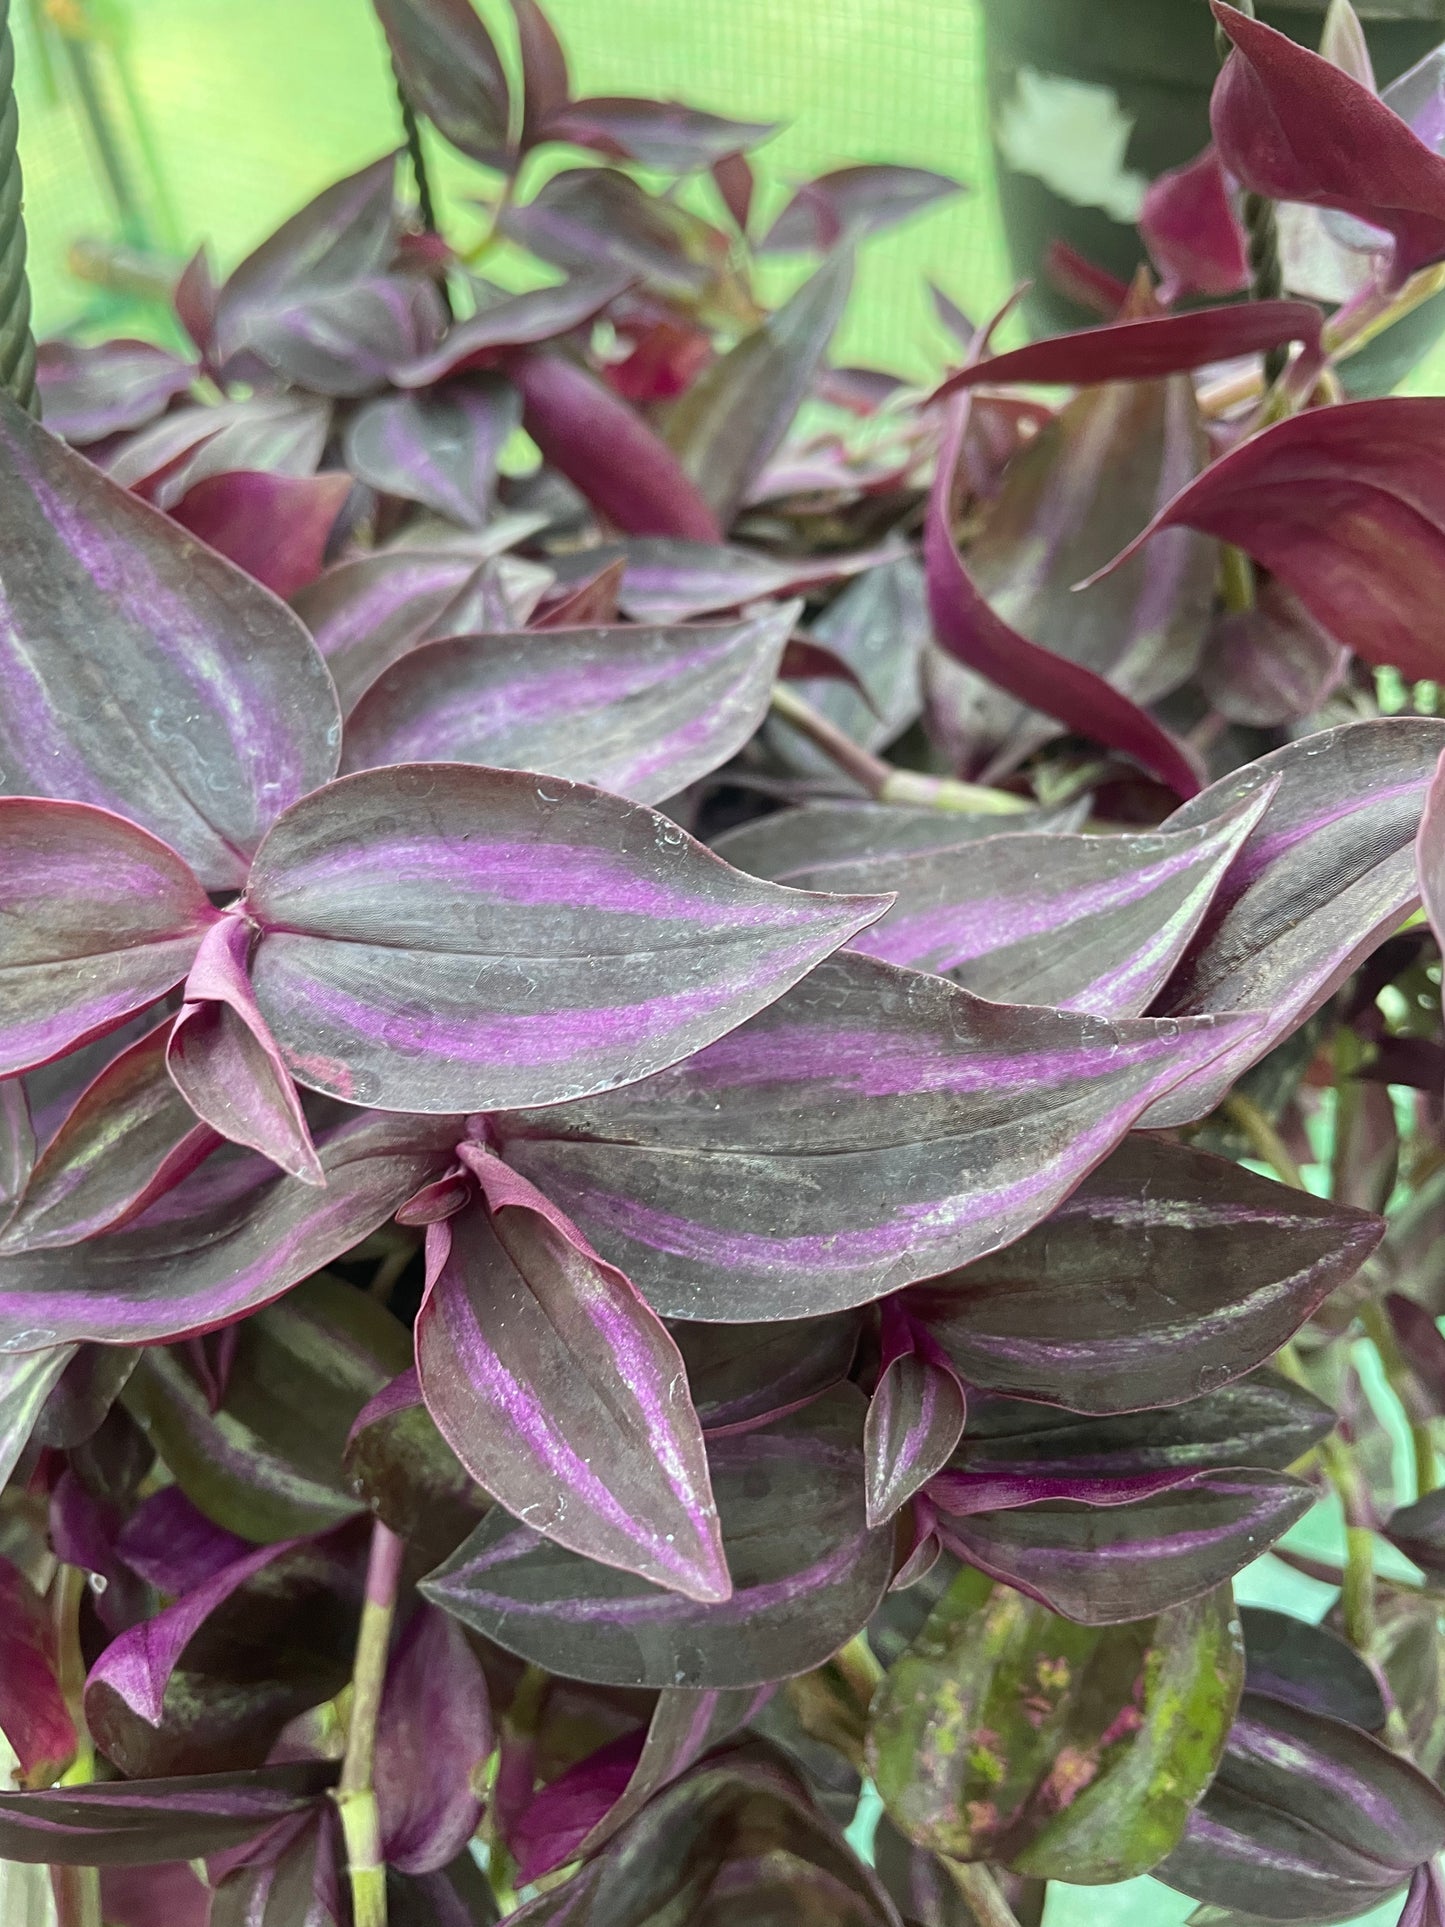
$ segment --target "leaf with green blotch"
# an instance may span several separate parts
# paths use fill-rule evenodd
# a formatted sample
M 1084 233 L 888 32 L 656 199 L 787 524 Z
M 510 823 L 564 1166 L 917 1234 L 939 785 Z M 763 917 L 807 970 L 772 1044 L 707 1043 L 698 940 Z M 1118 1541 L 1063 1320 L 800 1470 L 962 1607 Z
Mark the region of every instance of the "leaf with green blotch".
M 1219 1763 L 1242 1687 L 1244 1664 L 1240 1626 L 1228 1585 L 1150 1619 L 1103 1629 L 1077 1626 L 974 1570 L 961 1570 L 914 1642 L 893 1667 L 873 1704 L 869 1741 L 870 1768 L 891 1819 L 916 1844 L 962 1861 L 991 1861 L 1027 1875 L 1085 1885 L 1114 1883 L 1145 1873 L 1172 1851 Z

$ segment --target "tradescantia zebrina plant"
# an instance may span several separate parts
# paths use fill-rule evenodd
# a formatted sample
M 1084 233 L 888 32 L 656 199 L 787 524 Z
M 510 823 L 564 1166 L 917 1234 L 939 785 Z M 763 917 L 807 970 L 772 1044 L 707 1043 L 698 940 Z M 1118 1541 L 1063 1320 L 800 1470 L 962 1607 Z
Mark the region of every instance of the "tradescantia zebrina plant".
M 43 427 L 0 405 L 0 1719 L 11 1762 L 0 1835 L 18 1918 L 30 1873 L 63 1927 L 459 1927 L 503 1918 L 558 1927 L 1007 1927 L 1039 1921 L 1047 1883 L 1106 1884 L 1154 1871 L 1214 1924 L 1349 1919 L 1397 1896 L 1409 1927 L 1442 1921 L 1445 1522 L 1437 1448 L 1445 1402 L 1445 1055 L 1437 932 L 1444 928 L 1445 401 L 1348 401 L 1356 349 L 1438 284 L 1445 252 L 1440 63 L 1377 97 L 1348 7 L 1334 8 L 1319 57 L 1226 6 L 1213 150 L 1150 193 L 1143 233 L 1161 274 L 1126 290 L 1061 257 L 1101 325 L 1004 353 L 939 297 L 958 368 L 932 395 L 829 357 L 857 245 L 954 188 L 914 168 L 844 167 L 758 222 L 747 154 L 771 130 L 647 99 L 578 99 L 543 13 L 519 0 L 505 39 L 463 0 L 377 0 L 423 162 L 438 137 L 472 161 L 489 221 L 469 254 L 442 238 L 429 182 L 414 209 L 391 156 L 324 193 L 217 286 L 198 258 L 175 291 L 194 359 L 135 341 L 42 349 Z M 1235 1603 L 1231 1582 L 1275 1546 L 1322 1622 Z M 1332 307 L 1246 284 L 1268 222 Z M 768 312 L 755 267 L 772 255 L 810 257 L 796 293 Z M 1328 1498 L 1339 1538 L 1285 1538 Z

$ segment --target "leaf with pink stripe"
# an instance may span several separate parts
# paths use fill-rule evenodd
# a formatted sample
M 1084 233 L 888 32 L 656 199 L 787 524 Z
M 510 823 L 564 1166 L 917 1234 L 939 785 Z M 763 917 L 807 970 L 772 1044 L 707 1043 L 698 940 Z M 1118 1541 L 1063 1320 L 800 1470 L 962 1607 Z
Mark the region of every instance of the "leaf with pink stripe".
M 728 1599 L 731 1592 L 703 1441 L 678 1347 L 624 1274 L 599 1259 L 576 1228 L 528 1182 L 480 1147 L 464 1143 L 459 1152 L 483 1194 L 462 1213 L 428 1228 L 427 1247 L 430 1288 L 416 1324 L 416 1354 L 422 1390 L 437 1425 L 467 1470 L 517 1518 L 571 1550 L 705 1602 Z
M 373 683 L 347 721 L 344 764 L 349 771 L 390 763 L 444 761 L 540 771 L 593 784 L 641 803 L 659 803 L 723 764 L 749 741 L 768 712 L 771 690 L 801 605 L 793 604 L 738 623 L 660 628 L 628 625 L 458 636 L 413 650 Z
M 626 1093 L 500 1121 L 507 1161 L 539 1184 L 666 1317 L 731 1321 L 797 1318 L 861 1304 L 1007 1245 L 1047 1215 L 1109 1153 L 1153 1100 L 1257 1023 L 1252 1017 L 1197 1024 L 1120 1021 L 986 1002 L 943 980 L 854 955 L 834 957 L 767 1011 L 710 1049 Z
M 638 1080 L 711 1042 L 771 1002 L 885 909 L 887 899 L 814 896 L 755 881 L 729 868 L 666 818 L 586 786 L 526 773 L 435 764 L 384 768 L 342 778 L 286 813 L 258 855 L 242 907 L 263 932 L 250 966 L 258 1005 L 297 1082 L 376 1109 L 447 1112 L 557 1103 Z
M 890 1299 L 882 1306 L 882 1368 L 868 1411 L 864 1440 L 867 1513 L 871 1525 L 883 1525 L 948 1463 L 962 1435 L 966 1416 L 966 1394 L 950 1359 L 925 1328 L 914 1323 L 898 1299 Z
M 0 796 L 0 896 L 5 912 L 0 928 L 0 979 L 5 991 L 0 1027 L 0 1077 L 43 1064 L 110 1030 L 169 990 L 185 976 L 207 927 L 217 919 L 196 876 L 176 852 L 128 820 L 85 804 Z

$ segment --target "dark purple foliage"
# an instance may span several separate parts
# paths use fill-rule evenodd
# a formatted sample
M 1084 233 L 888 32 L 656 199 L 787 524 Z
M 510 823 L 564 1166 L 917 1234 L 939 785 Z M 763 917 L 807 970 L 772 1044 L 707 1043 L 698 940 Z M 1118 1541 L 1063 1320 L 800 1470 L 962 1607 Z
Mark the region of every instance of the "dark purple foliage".
M 477 1927 L 501 1918 L 562 1927 L 947 1927 L 1037 1918 L 1045 1880 L 1101 1885 L 1156 1870 L 1216 1922 L 1336 1921 L 1400 1895 L 1407 1927 L 1442 1922 L 1445 1511 L 1435 1447 L 1445 1420 L 1440 935 L 1445 932 L 1444 402 L 1340 400 L 1337 366 L 1426 287 L 1410 275 L 1445 256 L 1445 166 L 1426 109 L 1438 62 L 1378 98 L 1341 0 L 1320 59 L 1227 6 L 1213 149 L 1152 187 L 1141 224 L 1162 286 L 1057 257 L 1102 324 L 1000 354 L 940 295 L 963 365 L 923 399 L 885 371 L 833 365 L 857 245 L 958 189 L 921 168 L 848 164 L 802 184 L 763 232 L 748 154 L 772 128 L 649 98 L 581 97 L 537 0 L 485 21 L 469 0 L 375 0 L 399 86 L 426 128 L 479 166 L 496 239 L 533 256 L 520 292 L 422 226 L 389 155 L 323 192 L 219 284 L 199 255 L 175 290 L 195 362 L 135 340 L 41 350 L 42 426 L 0 401 L 0 1736 L 0 1858 L 52 1865 L 62 1927 Z M 1343 1587 L 1324 1625 L 1235 1606 L 1231 1585 L 1334 1486 L 1347 1523 L 1344 1567 L 1286 1555 Z M 1247 299 L 1246 209 L 1280 197 L 1355 263 L 1350 303 Z M 842 1835 L 866 1774 L 886 1807 L 873 1871 Z M 789 299 L 761 303 L 753 254 L 809 256 Z M 1374 1567 L 1376 1533 L 1416 1563 L 1424 1591 Z M 1384 1400 L 1412 1431 L 1413 1476 L 1399 1479 Z

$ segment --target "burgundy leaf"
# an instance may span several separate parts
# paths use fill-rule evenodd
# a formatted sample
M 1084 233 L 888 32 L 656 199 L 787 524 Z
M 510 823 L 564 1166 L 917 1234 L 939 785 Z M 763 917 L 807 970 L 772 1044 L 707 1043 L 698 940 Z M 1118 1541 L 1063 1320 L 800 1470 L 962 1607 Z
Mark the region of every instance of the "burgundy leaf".
M 101 1900 L 107 1927 L 152 1927 L 153 1923 L 163 1921 L 166 1927 L 216 1927 L 211 1912 L 211 1893 L 191 1865 L 177 1862 L 135 1867 L 117 1866 L 105 1869 L 101 1876 Z
M 551 24 L 537 0 L 511 0 L 517 27 L 524 90 L 521 144 L 523 151 L 535 145 L 549 116 L 566 106 L 572 92 L 565 53 Z
M 1156 1137 L 1133 1135 L 1036 1229 L 1000 1253 L 909 1290 L 904 1301 L 911 1316 L 938 1338 L 968 1383 L 1082 1411 L 1109 1412 L 1182 1403 L 1261 1365 L 1365 1261 L 1382 1236 L 1379 1220 L 1260 1177 L 1233 1163 Z
M 179 1483 L 163 1487 L 141 1503 L 119 1531 L 116 1549 L 125 1563 L 157 1590 L 173 1597 L 193 1592 L 254 1551 L 252 1544 L 208 1519 L 186 1496 Z
M 892 1518 L 915 1493 L 949 1462 L 962 1434 L 966 1413 L 966 1394 L 950 1359 L 924 1327 L 915 1325 L 897 1299 L 885 1301 L 882 1311 L 883 1367 L 870 1404 L 864 1439 L 868 1523 L 879 1526 Z
M 722 533 L 714 512 L 669 448 L 637 413 L 580 365 L 558 354 L 535 352 L 510 358 L 505 370 L 523 395 L 523 423 L 544 456 L 619 530 L 628 535 L 680 537 L 702 542 L 718 542 Z
M 742 153 L 724 155 L 713 163 L 710 172 L 729 214 L 740 233 L 747 236 L 755 186 L 754 170 Z
M 205 245 L 201 244 L 178 277 L 173 293 L 173 304 L 178 320 L 202 355 L 208 357 L 215 323 L 219 294 Z
M 280 1174 L 217 1202 L 210 1194 L 206 1166 L 162 1201 L 169 1208 L 157 1217 L 69 1248 L 0 1258 L 0 1352 L 34 1352 L 84 1338 L 112 1344 L 161 1340 L 212 1330 L 272 1301 L 376 1230 L 424 1182 L 445 1166 L 460 1128 L 458 1119 L 374 1116 L 351 1120 L 330 1133 L 317 1148 L 327 1183 L 324 1191 Z
M 336 1777 L 335 1763 L 307 1761 L 237 1773 L 87 1785 L 27 1793 L 0 1794 L 0 1851 L 9 1860 L 70 1865 L 130 1865 L 199 1857 L 242 1844 L 320 1801 Z
M 385 1862 L 404 1873 L 421 1874 L 440 1870 L 463 1852 L 480 1819 L 481 1806 L 472 1782 L 494 1748 L 486 1676 L 456 1622 L 425 1604 L 413 1614 L 391 1656 L 378 1720 L 374 1777 Z
M 185 985 L 185 999 L 171 1035 L 166 1062 L 171 1076 L 194 1113 L 223 1137 L 257 1151 L 303 1182 L 324 1186 L 325 1180 L 295 1086 L 258 1008 L 248 975 L 248 957 L 255 931 L 241 916 L 225 915 L 206 932 Z
M 1260 585 L 1254 607 L 1218 619 L 1200 667 L 1200 686 L 1217 711 L 1230 721 L 1257 728 L 1293 723 L 1318 711 L 1341 684 L 1348 670 L 1349 653 L 1317 623 L 1297 597 L 1272 579 Z
M 199 1121 L 167 1073 L 166 1060 L 172 1020 L 168 1019 L 114 1058 L 83 1091 L 38 1160 L 17 1210 L 0 1236 L 0 1251 L 20 1251 L 75 1244 L 127 1221 L 194 1170 L 218 1144 L 217 1132 Z
M 1298 341 L 1310 357 L 1319 356 L 1324 314 L 1315 304 L 1306 301 L 1275 300 L 1118 321 L 1050 338 L 975 362 L 949 377 L 937 392 L 937 399 L 984 384 L 1015 383 L 1086 385 L 1117 381 L 1150 381 L 1188 372 L 1231 357 L 1261 354 Z
M 1159 295 L 1164 304 L 1191 297 L 1226 297 L 1244 292 L 1251 285 L 1247 240 L 1217 148 L 1211 146 L 1190 163 L 1167 170 L 1156 178 L 1145 195 L 1139 222 L 1140 233 L 1162 280 Z
M 1006 1245 L 1047 1215 L 1122 1138 L 1144 1107 L 1228 1044 L 1233 1028 L 1121 1021 L 986 1003 L 946 981 L 846 954 L 828 961 L 778 1003 L 706 1051 L 628 1092 L 501 1121 L 506 1157 L 569 1213 L 607 1259 L 621 1266 L 663 1315 L 732 1321 L 816 1315 L 862 1303 Z
M 543 130 L 546 138 L 594 149 L 602 154 L 632 159 L 646 166 L 677 173 L 702 170 L 728 155 L 757 146 L 777 132 L 777 124 L 735 121 L 674 102 L 624 97 L 592 97 L 573 101 L 551 114 Z
M 556 630 L 618 623 L 619 614 L 618 593 L 627 565 L 622 557 L 606 563 L 594 574 L 576 585 L 562 589 L 559 600 L 546 597 L 531 621 L 533 629 Z
M 498 364 L 504 352 L 554 340 L 592 321 L 628 284 L 629 277 L 610 267 L 577 273 L 564 282 L 497 299 L 448 331 L 444 340 L 434 351 L 393 371 L 393 379 L 401 388 L 424 388 L 468 370 Z
M 0 972 L 8 991 L 0 1036 L 0 1071 L 7 1075 L 48 1061 L 111 1029 L 179 983 L 215 913 L 187 864 L 167 845 L 115 814 L 81 804 L 5 797 L 0 799 L 0 891 L 6 914 L 0 930 Z
M 1210 112 L 1214 135 L 1225 168 L 1248 189 L 1271 199 L 1337 209 L 1387 233 L 1395 242 L 1389 280 L 1397 289 L 1419 270 L 1445 258 L 1445 163 L 1369 86 L 1270 27 L 1217 0 L 1214 17 L 1234 46 L 1215 89 Z
M 375 681 L 347 721 L 345 766 L 349 770 L 400 762 L 460 762 L 529 770 L 589 783 L 639 802 L 659 803 L 723 764 L 750 740 L 764 716 L 799 606 L 795 604 L 747 620 L 705 627 L 654 628 L 640 625 L 567 628 L 541 636 L 462 636 L 416 649 Z
M 411 105 L 430 120 L 450 143 L 472 158 L 492 166 L 503 166 L 508 158 L 510 99 L 506 76 L 494 42 L 470 0 L 372 0 L 386 35 L 401 84 Z
M 671 623 L 740 608 L 761 597 L 797 594 L 856 576 L 898 558 L 902 551 L 893 543 L 868 551 L 814 557 L 780 558 L 711 542 L 662 539 L 630 541 L 625 547 L 628 566 L 620 599 L 623 610 L 637 622 Z
M 775 221 L 758 248 L 763 253 L 803 249 L 832 249 L 841 239 L 854 240 L 889 229 L 963 190 L 960 181 L 924 168 L 882 164 L 847 166 L 815 178 L 799 189 Z
M 337 472 L 299 478 L 257 471 L 243 471 L 212 476 L 194 485 L 170 513 L 179 524 L 281 598 L 287 598 L 320 575 L 327 545 L 351 490 L 351 477 Z
M 0 1728 L 27 1782 L 44 1784 L 69 1764 L 77 1750 L 77 1734 L 58 1681 L 55 1630 L 45 1602 L 23 1573 L 7 1559 L 0 1559 Z
M 63 340 L 42 343 L 37 351 L 36 376 L 44 417 L 51 432 L 80 447 L 111 435 L 141 427 L 163 412 L 173 399 L 188 392 L 197 370 L 168 351 L 148 342 L 120 339 L 89 347 Z
M 1096 673 L 1024 638 L 990 608 L 970 577 L 953 539 L 949 516 L 952 483 L 967 422 L 967 402 L 956 405 L 929 504 L 924 546 L 930 605 L 938 644 L 950 655 L 1030 706 L 1040 705 L 1065 726 L 1130 756 L 1180 795 L 1190 796 L 1201 787 L 1195 765 L 1185 748 L 1142 709 Z
M 298 1082 L 377 1107 L 444 1111 L 553 1103 L 639 1079 L 699 1048 L 769 1003 L 882 911 L 879 900 L 812 897 L 755 882 L 728 868 L 665 818 L 582 785 L 526 774 L 435 763 L 369 771 L 340 780 L 285 814 L 253 865 L 245 908 L 264 933 L 250 966 L 259 1006 Z
M 421 1588 L 428 1599 L 516 1654 L 567 1677 L 606 1684 L 700 1689 L 756 1686 L 818 1666 L 864 1625 L 882 1597 L 892 1565 L 892 1534 L 869 1530 L 864 1514 L 861 1455 L 862 1399 L 850 1388 L 841 1388 L 772 1428 L 711 1441 L 709 1459 L 734 1590 L 730 1600 L 704 1604 L 569 1552 L 496 1510 Z
M 38 795 L 59 795 L 126 814 L 173 845 L 209 887 L 239 886 L 260 833 L 282 808 L 333 773 L 340 744 L 334 694 L 317 652 L 294 617 L 259 587 L 41 430 L 18 408 L 0 401 L 0 531 L 10 563 L 0 630 L 0 764 L 6 788 Z
M 478 1147 L 464 1143 L 459 1154 L 482 1188 L 482 1202 L 428 1230 L 429 1291 L 416 1327 L 417 1364 L 423 1393 L 440 1429 L 472 1476 L 515 1516 L 563 1546 L 707 1603 L 731 1596 L 701 1432 L 678 1348 L 625 1275 L 598 1258 L 581 1234 L 532 1185 Z
M 986 838 L 943 853 L 830 866 L 828 888 L 861 891 L 886 873 L 898 899 L 882 922 L 854 940 L 854 948 L 889 962 L 937 971 L 981 996 L 1119 1018 L 1147 1011 L 1207 914 L 1214 895 L 1268 803 L 1268 792 L 1244 798 L 1231 815 L 1189 831 L 1134 836 L 1008 835 Z
M 395 392 L 366 403 L 347 425 L 344 444 L 346 464 L 354 476 L 380 491 L 420 503 L 465 526 L 481 529 L 489 519 L 499 453 L 520 420 L 520 404 L 515 390 L 497 377 L 481 377 L 443 385 L 419 396 Z
M 1263 1028 L 1225 1053 L 1203 1073 L 1190 1076 L 1145 1116 L 1146 1126 L 1162 1128 L 1198 1119 L 1219 1103 L 1241 1072 L 1313 1013 L 1413 908 L 1419 897 L 1412 847 L 1437 758 L 1445 747 L 1445 724 L 1427 719 L 1401 718 L 1366 722 L 1310 736 L 1237 771 L 1176 812 L 1165 827 L 1186 828 L 1214 819 L 1261 784 L 1279 783 L 1191 944 L 1153 1008 L 1160 1016 L 1247 1009 L 1265 1014 Z
M 1434 459 L 1445 424 L 1445 398 L 1410 397 L 1348 403 L 1291 417 L 1252 437 L 1214 463 L 1165 508 L 1118 560 L 1126 559 L 1160 530 L 1186 525 L 1242 548 L 1270 571 L 1333 639 L 1370 663 L 1394 665 L 1409 679 L 1440 676 L 1445 657 L 1436 641 L 1436 616 L 1445 587 L 1445 495 Z

